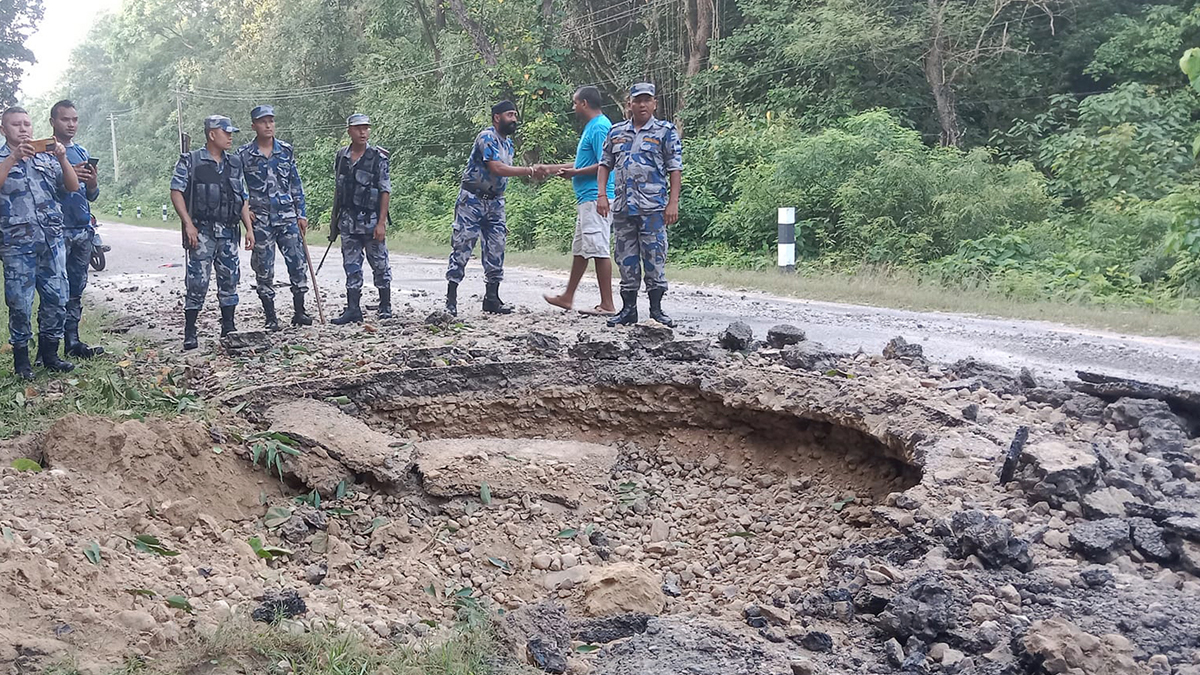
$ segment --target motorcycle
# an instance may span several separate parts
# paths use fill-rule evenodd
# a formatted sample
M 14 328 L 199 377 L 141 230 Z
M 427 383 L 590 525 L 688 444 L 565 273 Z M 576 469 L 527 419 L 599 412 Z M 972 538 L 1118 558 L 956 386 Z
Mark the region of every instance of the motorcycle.
M 106 258 L 105 253 L 111 250 L 111 246 L 104 245 L 98 230 L 99 225 L 94 215 L 91 215 L 91 223 L 93 230 L 93 248 L 90 263 L 91 267 L 96 271 L 103 271 L 106 266 Z

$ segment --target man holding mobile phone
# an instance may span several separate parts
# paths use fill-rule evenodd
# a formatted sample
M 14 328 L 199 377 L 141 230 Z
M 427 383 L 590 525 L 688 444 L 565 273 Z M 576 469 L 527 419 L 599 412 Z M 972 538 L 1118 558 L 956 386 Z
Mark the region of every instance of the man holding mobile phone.
M 64 240 L 66 251 L 66 272 L 69 289 L 64 327 L 63 346 L 65 355 L 80 358 L 90 358 L 104 353 L 104 348 L 99 346 L 91 347 L 79 339 L 79 327 L 82 309 L 82 296 L 88 282 L 89 268 L 93 248 L 94 230 L 91 221 L 90 203 L 95 201 L 99 194 L 96 166 L 85 148 L 73 141 L 78 129 L 79 117 L 75 104 L 66 98 L 54 104 L 50 111 L 50 121 L 56 142 L 66 148 L 66 159 L 73 167 L 81 185 L 79 190 L 67 194 L 60 202 L 63 215 Z
M 15 375 L 24 380 L 34 379 L 27 342 L 32 338 L 31 319 L 35 288 L 39 296 L 37 352 L 43 366 L 51 371 L 68 372 L 75 367 L 58 356 L 59 343 L 62 338 L 68 289 L 65 270 L 65 248 L 63 238 L 63 217 L 59 203 L 67 194 L 80 190 L 80 183 L 62 145 L 57 145 L 52 153 L 39 153 L 32 143 L 32 122 L 27 111 L 19 107 L 10 107 L 0 114 L 0 128 L 7 142 L 0 148 L 0 261 L 3 265 L 5 301 L 9 311 L 9 341 L 12 346 Z

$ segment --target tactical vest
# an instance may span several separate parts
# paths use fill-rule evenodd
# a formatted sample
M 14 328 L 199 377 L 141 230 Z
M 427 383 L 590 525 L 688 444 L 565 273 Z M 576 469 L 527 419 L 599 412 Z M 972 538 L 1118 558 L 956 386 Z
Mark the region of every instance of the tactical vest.
M 233 185 L 233 172 L 232 162 L 227 161 L 225 173 L 218 171 L 215 162 L 201 160 L 198 150 L 191 157 L 193 167 L 192 178 L 189 184 L 189 193 L 185 193 L 189 206 L 192 221 L 203 223 L 234 224 L 240 220 L 243 201 L 241 190 Z
M 349 149 L 339 158 L 338 179 L 339 206 L 343 209 L 349 209 L 361 213 L 377 213 L 380 207 L 381 195 L 376 179 L 380 157 L 378 149 L 369 145 L 356 164 L 352 163 Z

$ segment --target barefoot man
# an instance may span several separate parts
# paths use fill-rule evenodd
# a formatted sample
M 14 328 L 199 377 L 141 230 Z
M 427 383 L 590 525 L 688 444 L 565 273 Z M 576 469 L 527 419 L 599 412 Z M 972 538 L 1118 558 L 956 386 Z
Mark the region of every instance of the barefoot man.
M 602 113 L 600 92 L 595 86 L 584 86 L 577 90 L 573 98 L 575 114 L 585 125 L 578 144 L 574 165 L 560 165 L 552 167 L 558 176 L 571 178 L 577 199 L 577 220 L 572 244 L 573 262 L 567 287 L 561 295 L 543 295 L 548 303 L 568 310 L 572 309 L 576 290 L 588 266 L 589 259 L 594 259 L 601 300 L 600 304 L 591 309 L 580 310 L 586 314 L 609 316 L 615 313 L 611 287 L 612 269 L 610 242 L 612 223 L 611 214 L 602 216 L 596 211 L 599 192 L 597 176 L 604 144 L 613 123 Z M 611 174 L 606 185 L 606 197 L 611 202 L 614 198 L 614 180 Z

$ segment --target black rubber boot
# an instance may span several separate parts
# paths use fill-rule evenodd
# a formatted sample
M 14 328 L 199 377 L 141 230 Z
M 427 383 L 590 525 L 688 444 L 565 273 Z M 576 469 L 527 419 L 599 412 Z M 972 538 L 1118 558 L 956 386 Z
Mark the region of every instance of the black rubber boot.
M 196 321 L 200 310 L 192 309 L 190 310 L 185 310 L 185 329 L 183 347 L 183 351 L 193 350 L 198 348 L 198 341 Z
M 512 307 L 503 303 L 498 294 L 499 282 L 487 282 L 486 287 L 485 294 L 482 305 L 483 311 L 488 313 L 505 314 L 509 314 L 513 311 Z
M 236 306 L 221 306 L 221 325 L 220 336 L 224 337 L 228 334 L 237 331 L 235 324 L 234 317 Z
M 675 322 L 662 310 L 661 305 L 662 299 L 665 293 L 665 289 L 657 289 L 648 291 L 648 295 L 650 300 L 650 318 L 668 327 L 675 328 Z
M 90 346 L 80 340 L 78 334 L 78 325 L 74 326 L 68 326 L 64 328 L 63 350 L 65 356 L 80 358 L 91 358 L 105 353 L 104 347 L 98 346 Z
M 26 381 L 32 381 L 35 376 L 30 362 L 28 345 L 24 345 L 19 347 L 13 347 L 13 352 L 14 374 L 19 378 Z
M 265 319 L 264 327 L 271 332 L 282 330 L 279 324 L 273 299 L 261 298 Z
M 293 316 L 291 320 L 292 325 L 307 326 L 312 325 L 313 321 L 311 317 L 306 313 L 304 303 L 305 291 L 301 290 L 293 290 Z
M 456 317 L 458 312 L 457 303 L 457 297 L 458 283 L 450 281 L 452 282 L 448 282 L 445 308 L 446 312 Z
M 635 324 L 639 321 L 637 306 L 637 291 L 621 291 L 622 307 L 619 313 L 607 320 L 608 327 L 614 327 L 620 325 L 630 325 Z
M 378 288 L 379 295 L 378 316 L 380 320 L 392 318 L 392 312 L 390 288 Z
M 331 323 L 335 325 L 342 325 L 352 323 L 362 323 L 363 317 L 360 306 L 361 289 L 347 290 L 347 304 L 341 315 L 332 319 Z
M 70 372 L 74 370 L 75 366 L 71 363 L 61 359 L 58 354 L 60 341 L 39 337 L 37 347 L 39 357 L 43 367 L 50 371 L 59 372 Z

